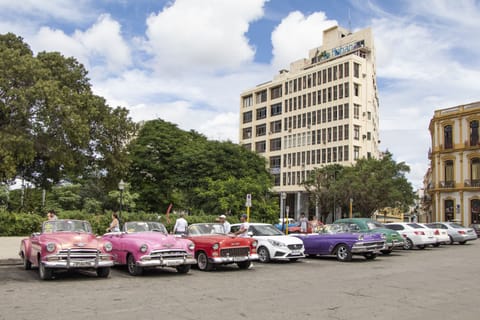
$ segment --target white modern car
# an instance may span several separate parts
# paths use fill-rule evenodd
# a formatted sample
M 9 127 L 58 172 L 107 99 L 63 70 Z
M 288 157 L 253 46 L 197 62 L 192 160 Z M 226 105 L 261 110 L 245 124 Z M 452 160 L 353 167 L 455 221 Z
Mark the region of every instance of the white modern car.
M 396 223 L 389 223 L 384 225 L 388 228 L 396 231 L 404 237 L 405 241 L 404 249 L 412 249 L 414 246 L 420 249 L 424 249 L 428 245 L 432 245 L 436 244 L 436 238 L 434 237 L 433 230 L 422 226 L 417 223 L 411 223 L 400 222 Z
M 268 262 L 271 260 L 284 260 L 295 261 L 301 258 L 305 258 L 303 241 L 299 238 L 287 236 L 279 230 L 274 225 L 263 223 L 250 223 L 248 234 L 258 242 L 257 248 L 257 252 L 260 262 Z M 234 232 L 238 230 L 241 224 L 231 224 L 231 231 Z
M 420 225 L 424 226 L 425 228 L 429 228 L 433 230 L 434 236 L 436 239 L 436 243 L 433 245 L 436 247 L 440 246 L 442 244 L 446 244 L 450 243 L 450 239 L 447 231 L 444 229 L 431 226 L 428 225 L 423 223 L 417 223 Z
M 433 223 L 428 223 L 427 226 L 430 227 L 442 229 L 446 230 L 449 236 L 450 241 L 447 242 L 452 245 L 455 241 L 462 245 L 468 241 L 477 240 L 477 236 L 473 228 L 467 228 L 463 226 L 453 222 L 435 222 Z

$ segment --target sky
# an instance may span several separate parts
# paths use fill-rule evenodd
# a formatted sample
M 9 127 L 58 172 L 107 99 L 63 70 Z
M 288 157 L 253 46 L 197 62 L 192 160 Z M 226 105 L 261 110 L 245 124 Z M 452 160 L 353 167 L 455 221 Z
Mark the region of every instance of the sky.
M 43 0 L 0 0 L 0 34 L 11 32 L 23 38 L 35 54 L 42 51 L 57 51 L 68 57 L 73 56 L 86 67 L 94 93 L 105 98 L 111 107 L 121 106 L 129 109 L 131 118 L 135 121 L 162 119 L 173 123 L 183 130 L 196 130 L 210 139 L 238 142 L 240 93 L 270 79 L 281 69 L 289 69 L 289 63 L 308 56 L 308 50 L 320 46 L 324 29 L 336 25 L 355 30 L 372 27 L 377 59 L 377 78 L 380 106 L 380 150 L 392 152 L 395 161 L 408 163 L 411 170 L 407 177 L 414 189 L 421 188 L 423 177 L 429 165 L 428 153 L 431 143 L 428 127 L 435 110 L 480 101 L 480 0 L 269 0 Z

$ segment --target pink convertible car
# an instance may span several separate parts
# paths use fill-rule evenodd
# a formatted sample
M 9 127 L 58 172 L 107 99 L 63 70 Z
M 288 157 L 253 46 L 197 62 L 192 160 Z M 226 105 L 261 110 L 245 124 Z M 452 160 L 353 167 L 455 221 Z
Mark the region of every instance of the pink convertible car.
M 132 275 L 142 275 L 144 268 L 157 267 L 173 267 L 180 273 L 188 273 L 192 264 L 198 263 L 194 257 L 194 245 L 192 241 L 179 237 L 169 235 L 164 225 L 158 222 L 133 221 L 124 223 L 123 232 L 115 232 L 104 234 L 103 239 L 112 243 L 115 263 L 121 265 L 127 265 L 128 272 Z
M 112 247 L 111 242 L 97 238 L 92 232 L 91 226 L 88 221 L 78 220 L 53 220 L 43 222 L 41 233 L 34 233 L 28 238 L 22 240 L 19 253 L 23 261 L 24 267 L 26 270 L 30 269 L 34 266 L 39 268 L 39 272 L 41 280 L 47 280 L 53 278 L 54 274 L 54 270 L 91 269 L 95 269 L 99 277 L 108 277 L 110 271 L 110 267 L 114 264 L 111 253 Z

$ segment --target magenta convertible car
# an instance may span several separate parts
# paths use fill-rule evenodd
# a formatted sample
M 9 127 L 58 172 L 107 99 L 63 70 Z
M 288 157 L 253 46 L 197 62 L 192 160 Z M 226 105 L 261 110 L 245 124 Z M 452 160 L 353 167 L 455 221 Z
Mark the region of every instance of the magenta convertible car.
M 111 253 L 112 248 L 112 244 L 108 241 L 97 238 L 92 232 L 91 226 L 88 221 L 64 219 L 66 220 L 59 220 L 45 221 L 42 226 L 42 233 L 34 233 L 28 238 L 22 240 L 19 253 L 23 261 L 24 267 L 27 270 L 33 267 L 38 267 L 41 280 L 47 280 L 53 278 L 55 270 L 94 269 L 99 277 L 108 277 L 110 272 L 110 267 L 114 264 Z
M 353 232 L 348 226 L 341 224 L 332 224 L 325 226 L 320 232 L 311 234 L 298 234 L 292 235 L 303 240 L 305 250 L 304 254 L 309 256 L 322 255 L 335 255 L 339 261 L 350 261 L 353 255 L 362 255 L 367 259 L 371 260 L 375 259 L 379 251 L 385 248 L 385 235 L 380 233 L 363 233 Z
M 173 267 L 180 273 L 188 273 L 192 264 L 198 263 L 194 257 L 194 251 L 195 247 L 193 242 L 184 238 L 169 235 L 164 225 L 158 222 L 133 221 L 124 223 L 123 232 L 114 232 L 105 234 L 102 238 L 110 242 L 113 248 L 112 251 L 116 264 L 121 265 L 127 265 L 128 272 L 132 275 L 142 275 L 144 268 L 163 267 Z

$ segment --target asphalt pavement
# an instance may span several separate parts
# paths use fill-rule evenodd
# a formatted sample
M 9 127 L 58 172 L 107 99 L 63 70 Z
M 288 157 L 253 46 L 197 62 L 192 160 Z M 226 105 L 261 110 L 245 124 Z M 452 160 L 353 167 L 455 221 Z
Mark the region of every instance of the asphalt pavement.
M 0 237 L 0 265 L 8 265 L 21 264 L 22 262 L 19 255 L 20 244 L 22 239 L 27 238 L 26 237 Z

